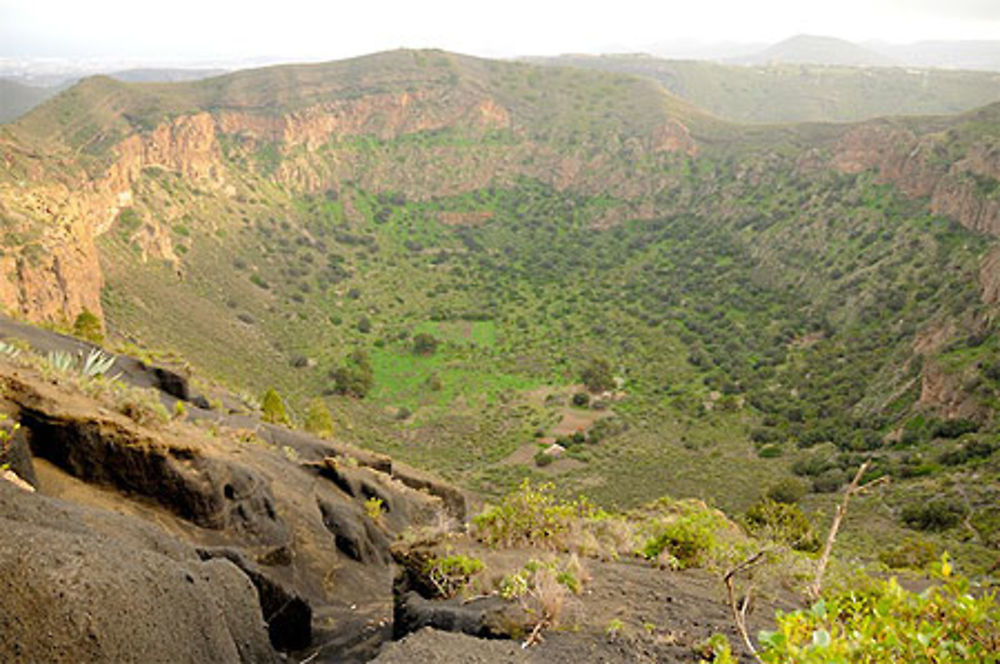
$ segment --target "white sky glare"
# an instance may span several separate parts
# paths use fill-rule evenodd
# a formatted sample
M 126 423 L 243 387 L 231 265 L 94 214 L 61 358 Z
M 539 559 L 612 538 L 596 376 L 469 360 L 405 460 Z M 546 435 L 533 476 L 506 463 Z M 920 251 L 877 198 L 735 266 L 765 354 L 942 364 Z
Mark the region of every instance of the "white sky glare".
M 103 57 L 178 61 L 268 57 L 314 59 L 334 59 L 400 47 L 432 47 L 485 56 L 541 55 L 574 52 L 636 51 L 674 40 L 713 42 L 775 42 L 796 34 L 822 34 L 856 41 L 877 40 L 901 43 L 927 39 L 1000 39 L 1000 0 L 839 0 L 833 3 L 810 0 L 578 0 L 574 1 L 518 0 L 487 4 L 460 0 L 362 0 L 314 2 L 303 0 L 174 0 L 157 4 L 131 0 L 0 0 L 0 57 Z

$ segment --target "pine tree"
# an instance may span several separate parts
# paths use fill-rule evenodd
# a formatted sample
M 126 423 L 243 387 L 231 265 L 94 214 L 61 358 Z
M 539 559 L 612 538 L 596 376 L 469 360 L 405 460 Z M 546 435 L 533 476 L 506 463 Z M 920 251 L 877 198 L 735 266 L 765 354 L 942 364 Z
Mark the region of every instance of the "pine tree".
M 262 399 L 262 411 L 264 420 L 271 423 L 278 424 L 282 424 L 286 426 L 292 426 L 288 417 L 283 400 L 276 390 L 272 387 L 267 390 Z
M 321 398 L 317 397 L 309 402 L 307 409 L 305 420 L 305 429 L 311 433 L 323 437 L 328 437 L 333 434 L 334 426 L 333 420 L 329 410 Z

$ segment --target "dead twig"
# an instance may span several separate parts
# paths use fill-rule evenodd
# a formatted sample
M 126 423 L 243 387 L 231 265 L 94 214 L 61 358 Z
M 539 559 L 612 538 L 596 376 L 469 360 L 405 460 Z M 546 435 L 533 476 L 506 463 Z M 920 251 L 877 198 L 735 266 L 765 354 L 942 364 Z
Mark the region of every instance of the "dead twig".
M 880 477 L 863 485 L 860 484 L 862 477 L 871 465 L 871 459 L 867 459 L 859 468 L 851 483 L 844 492 L 842 502 L 837 506 L 825 544 L 818 561 L 814 580 L 807 592 L 812 600 L 818 600 L 821 594 L 823 578 L 840 525 L 847 511 L 849 501 L 853 495 L 865 492 L 877 485 L 889 481 L 887 476 Z
M 531 633 L 522 645 L 522 649 L 526 649 L 535 645 L 543 640 L 542 634 L 542 630 L 546 628 L 550 625 L 550 621 L 547 619 L 542 619 L 536 624 Z
M 763 664 L 749 635 L 746 622 L 746 617 L 750 602 L 751 588 L 748 587 L 743 599 L 742 606 L 737 603 L 733 578 L 737 574 L 748 570 L 765 561 L 765 555 L 773 550 L 767 548 L 758 552 L 743 562 L 726 572 L 723 578 L 727 589 L 728 599 L 734 622 L 749 652 L 759 664 Z

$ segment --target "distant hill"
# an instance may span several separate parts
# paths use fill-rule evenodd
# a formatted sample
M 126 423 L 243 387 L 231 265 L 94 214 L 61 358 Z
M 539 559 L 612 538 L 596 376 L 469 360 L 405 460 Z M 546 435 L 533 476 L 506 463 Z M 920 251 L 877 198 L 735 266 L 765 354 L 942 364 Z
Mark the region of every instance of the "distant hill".
M 0 79 L 0 123 L 5 123 L 13 121 L 43 101 L 53 96 L 63 88 L 61 87 L 40 87 L 28 85 L 7 79 Z
M 71 78 L 52 85 L 31 85 L 6 78 L 0 78 L 0 123 L 9 123 L 24 115 L 43 102 L 78 82 L 79 78 Z M 224 69 L 143 68 L 138 68 L 109 73 L 108 76 L 118 81 L 134 83 L 170 83 L 195 81 L 227 73 Z
M 995 40 L 991 41 L 924 41 L 902 45 L 875 43 L 865 45 L 869 48 L 906 65 L 913 66 L 1000 71 L 1000 41 Z
M 640 75 L 656 80 L 670 92 L 727 120 L 752 123 L 809 122 L 849 122 L 890 115 L 917 115 L 957 113 L 1000 100 L 1000 73 L 979 71 L 914 70 L 898 67 L 864 68 L 832 65 L 788 64 L 741 66 L 699 61 L 666 60 L 643 55 L 574 56 L 530 59 L 535 63 L 593 69 Z
M 137 68 L 110 73 L 109 76 L 119 81 L 143 83 L 150 82 L 177 82 L 194 81 L 224 74 L 228 71 L 220 68 L 206 69 L 161 68 Z
M 891 57 L 848 41 L 832 37 L 808 35 L 797 35 L 773 45 L 751 56 L 734 59 L 739 64 L 796 63 L 858 66 L 890 66 L 898 63 Z

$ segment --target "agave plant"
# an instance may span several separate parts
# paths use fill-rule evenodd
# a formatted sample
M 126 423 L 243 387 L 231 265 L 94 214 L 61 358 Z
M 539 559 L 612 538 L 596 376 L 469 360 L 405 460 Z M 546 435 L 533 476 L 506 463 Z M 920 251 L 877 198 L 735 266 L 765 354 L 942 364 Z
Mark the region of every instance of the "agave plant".
M 20 349 L 4 341 L 0 341 L 0 353 L 7 356 L 11 358 L 17 357 L 20 353 Z
M 76 363 L 75 359 L 70 353 L 63 351 L 50 351 L 47 356 L 47 361 L 50 366 L 58 371 L 67 372 L 71 371 L 74 367 Z
M 105 375 L 113 366 L 115 362 L 115 357 L 106 353 L 94 347 L 82 361 L 80 368 L 80 373 L 85 376 L 92 378 Z

